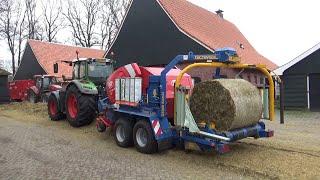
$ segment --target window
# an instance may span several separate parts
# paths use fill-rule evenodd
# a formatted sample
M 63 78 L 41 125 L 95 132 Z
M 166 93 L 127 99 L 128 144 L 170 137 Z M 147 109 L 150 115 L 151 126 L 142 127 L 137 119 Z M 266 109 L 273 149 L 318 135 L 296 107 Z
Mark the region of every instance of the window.
M 75 74 L 73 74 L 75 79 L 78 79 L 79 77 L 79 65 L 77 62 L 74 66 L 73 70 L 74 69 L 73 73 Z
M 76 64 L 75 62 L 74 69 L 74 75 L 75 79 L 81 79 L 85 77 L 85 68 L 86 62 L 77 62 Z
M 80 67 L 80 72 L 79 77 L 80 75 L 79 79 L 81 79 L 85 77 L 85 70 L 86 62 L 81 62 Z
M 36 81 L 36 86 L 40 88 L 41 88 L 41 78 L 37 78 Z
M 50 78 L 46 77 L 47 78 L 43 78 L 43 87 L 41 88 L 45 89 L 48 89 L 50 82 Z

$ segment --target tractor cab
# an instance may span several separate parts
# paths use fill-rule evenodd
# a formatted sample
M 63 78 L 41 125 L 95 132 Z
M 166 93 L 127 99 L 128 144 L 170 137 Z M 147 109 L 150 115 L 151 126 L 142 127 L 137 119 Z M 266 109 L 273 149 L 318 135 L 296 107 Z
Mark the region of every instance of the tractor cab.
M 79 58 L 72 61 L 61 61 L 70 65 L 68 66 L 73 66 L 72 77 L 71 79 L 67 79 L 64 75 L 63 78 L 65 81 L 72 80 L 89 81 L 95 84 L 96 85 L 103 85 L 111 73 L 113 73 L 113 67 L 114 61 L 110 59 L 100 58 L 102 59 L 88 58 Z M 58 63 L 54 64 L 54 73 L 58 73 Z
M 113 71 L 113 61 L 109 59 L 99 59 L 85 58 L 83 59 L 78 59 L 73 61 L 73 79 L 82 80 L 87 80 L 92 82 L 97 85 L 99 85 L 104 84 L 106 80 Z
M 43 92 L 47 91 L 51 91 L 50 90 L 49 88 L 51 84 L 56 84 L 58 82 L 56 77 L 51 75 L 36 75 L 35 74 L 34 79 L 37 89 Z
M 49 93 L 56 90 L 61 89 L 61 87 L 56 77 L 57 76 L 49 75 L 36 75 L 33 77 L 34 83 L 35 85 L 32 86 L 28 88 L 27 92 L 27 96 L 26 96 L 29 102 L 33 103 L 42 102 L 46 102 L 48 98 Z

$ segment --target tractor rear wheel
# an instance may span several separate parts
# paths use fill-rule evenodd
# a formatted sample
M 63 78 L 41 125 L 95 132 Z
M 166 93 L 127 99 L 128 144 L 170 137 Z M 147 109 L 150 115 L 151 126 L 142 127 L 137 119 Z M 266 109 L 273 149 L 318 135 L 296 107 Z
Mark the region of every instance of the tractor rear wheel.
M 76 86 L 71 86 L 67 89 L 66 96 L 66 111 L 67 119 L 70 125 L 74 127 L 78 127 L 90 124 L 94 119 L 96 115 L 97 108 L 96 107 L 96 97 L 93 95 L 82 94 L 78 89 Z
M 29 90 L 28 93 L 27 98 L 30 103 L 37 103 L 38 102 L 38 98 L 36 94 L 31 90 Z
M 133 121 L 131 120 L 127 120 L 120 118 L 115 123 L 113 131 L 113 135 L 116 142 L 118 146 L 123 147 L 128 147 L 133 146 Z
M 52 93 L 49 97 L 47 105 L 48 107 L 48 112 L 49 116 L 52 121 L 57 121 L 63 119 L 65 116 L 62 112 L 60 108 L 59 103 L 56 97 L 55 97 Z
M 133 129 L 133 136 L 134 144 L 137 150 L 142 153 L 149 154 L 156 153 L 158 150 L 158 145 L 156 141 L 153 133 L 153 129 L 151 127 L 150 123 L 144 120 L 139 120 L 135 125 Z

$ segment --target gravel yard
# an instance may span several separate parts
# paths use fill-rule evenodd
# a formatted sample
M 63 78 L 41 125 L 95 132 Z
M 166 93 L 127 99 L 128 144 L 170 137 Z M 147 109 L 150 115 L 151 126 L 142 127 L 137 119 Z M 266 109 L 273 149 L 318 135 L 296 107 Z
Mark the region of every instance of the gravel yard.
M 45 104 L 14 103 L 9 105 L 0 105 L 0 179 L 33 179 L 37 178 L 44 179 L 95 179 L 99 178 L 120 179 L 236 179 L 244 178 L 249 179 L 320 179 L 320 113 L 301 111 L 287 111 L 285 115 L 285 124 L 280 126 L 278 118 L 276 122 L 267 122 L 267 127 L 275 130 L 275 137 L 267 139 L 246 139 L 232 145 L 232 151 L 224 156 L 213 153 L 190 152 L 174 149 L 152 155 L 147 155 L 139 153 L 133 148 L 124 149 L 117 146 L 109 132 L 101 134 L 96 131 L 95 124 L 77 129 L 72 127 L 65 121 L 52 122 L 48 118 Z

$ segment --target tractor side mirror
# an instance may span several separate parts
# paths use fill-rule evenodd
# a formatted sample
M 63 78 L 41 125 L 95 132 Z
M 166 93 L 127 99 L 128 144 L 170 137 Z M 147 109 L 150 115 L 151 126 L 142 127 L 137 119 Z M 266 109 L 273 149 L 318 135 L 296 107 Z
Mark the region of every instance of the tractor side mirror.
M 58 65 L 58 63 L 56 63 L 53 65 L 54 73 L 58 73 L 58 68 L 59 70 Z

